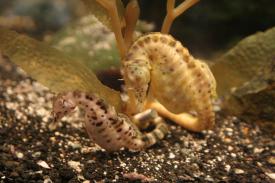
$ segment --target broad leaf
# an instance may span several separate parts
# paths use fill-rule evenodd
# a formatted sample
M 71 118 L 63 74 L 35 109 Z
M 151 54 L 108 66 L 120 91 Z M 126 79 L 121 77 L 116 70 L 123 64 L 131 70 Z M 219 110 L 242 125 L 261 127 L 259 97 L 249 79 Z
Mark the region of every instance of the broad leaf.
M 224 97 L 223 104 L 223 108 L 230 113 L 244 118 L 248 117 L 254 119 L 268 120 L 275 121 L 275 68 L 275 28 L 271 28 L 265 32 L 261 32 L 246 38 L 240 42 L 232 49 L 219 59 L 211 68 L 217 81 L 218 93 Z
M 120 101 L 121 103 L 119 92 L 113 90 L 103 85 L 97 78 L 93 72 L 86 67 L 77 59 L 66 55 L 54 48 L 50 47 L 44 43 L 35 40 L 31 38 L 3 28 L 0 28 L 0 49 L 1 53 L 9 57 L 10 59 L 24 70 L 33 78 L 55 92 L 79 90 L 97 94 L 104 99 L 110 104 L 116 107 L 117 110 L 120 110 Z
M 264 32 L 260 32 L 246 38 L 241 41 L 233 48 L 217 60 L 217 62 L 213 65 L 212 65 L 211 69 L 217 81 L 218 93 L 220 95 L 225 95 L 230 93 L 230 91 L 233 87 L 237 88 L 241 86 L 246 82 L 250 81 L 262 71 L 264 66 L 270 64 L 270 62 L 274 62 L 275 54 L 275 28 L 272 28 Z

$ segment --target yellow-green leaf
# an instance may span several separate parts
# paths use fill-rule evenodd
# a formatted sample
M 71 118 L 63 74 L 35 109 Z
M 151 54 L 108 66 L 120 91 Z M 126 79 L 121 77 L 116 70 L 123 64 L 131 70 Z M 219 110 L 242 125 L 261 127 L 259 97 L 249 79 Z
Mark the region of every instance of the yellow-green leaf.
M 217 61 L 214 65 L 212 65 L 211 69 L 217 81 L 217 89 L 219 95 L 224 95 L 228 94 L 233 87 L 237 88 L 243 85 L 244 83 L 249 81 L 261 71 L 265 65 L 269 65 L 274 60 L 275 56 L 275 28 L 272 28 L 264 32 L 260 32 L 250 36 L 246 38 L 241 41 L 234 47 L 221 57 Z
M 75 58 L 66 55 L 54 48 L 49 47 L 47 44 L 40 42 L 31 38 L 3 28 L 0 28 L 0 52 L 10 58 L 10 59 L 24 70 L 33 78 L 55 92 L 79 90 L 92 93 L 95 93 L 112 105 L 119 111 L 121 107 L 120 105 L 121 101 L 119 92 L 111 89 L 102 84 L 97 78 L 94 73 L 82 64 L 82 62 Z

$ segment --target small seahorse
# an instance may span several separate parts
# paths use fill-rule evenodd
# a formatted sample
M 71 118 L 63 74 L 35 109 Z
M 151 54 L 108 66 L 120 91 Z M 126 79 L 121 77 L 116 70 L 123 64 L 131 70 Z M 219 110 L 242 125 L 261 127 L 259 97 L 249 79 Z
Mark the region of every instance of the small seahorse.
M 157 113 L 151 110 L 144 112 L 145 116 L 140 114 L 134 116 L 132 120 L 139 120 L 144 123 L 148 123 L 148 120 L 155 124 L 155 129 L 148 133 L 141 133 L 135 124 L 130 120 L 128 116 L 120 113 L 116 113 L 114 107 L 107 104 L 104 100 L 99 98 L 95 95 L 89 94 L 79 91 L 72 92 L 68 92 L 59 94 L 55 99 L 53 103 L 53 111 L 54 121 L 59 121 L 63 117 L 68 114 L 72 113 L 77 106 L 85 110 L 85 126 L 90 138 L 97 144 L 103 148 L 109 151 L 115 151 L 120 149 L 123 147 L 133 150 L 142 150 L 154 144 L 159 140 L 163 138 L 168 131 L 168 129 L 164 121 L 157 114 Z
M 137 39 L 130 48 L 123 62 L 122 74 L 126 83 L 125 86 L 128 97 L 127 106 L 127 113 L 134 114 L 144 110 L 146 101 L 149 96 L 159 102 L 170 111 L 177 114 L 184 112 L 193 111 L 197 113 L 199 124 L 191 130 L 200 131 L 204 129 L 208 129 L 213 126 L 215 119 L 215 114 L 213 111 L 213 99 L 216 94 L 216 82 L 208 66 L 203 62 L 193 58 L 189 53 L 187 49 L 183 47 L 181 43 L 175 40 L 172 36 L 160 33 L 150 33 Z

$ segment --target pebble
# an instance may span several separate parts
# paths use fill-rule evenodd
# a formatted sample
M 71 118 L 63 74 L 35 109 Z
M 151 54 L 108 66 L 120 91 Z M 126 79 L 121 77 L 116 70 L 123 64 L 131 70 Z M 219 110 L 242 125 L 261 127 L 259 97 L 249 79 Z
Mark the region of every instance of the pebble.
M 267 176 L 274 180 L 275 180 L 275 173 L 265 173 Z
M 243 174 L 244 172 L 244 170 L 236 168 L 234 171 L 236 174 Z
M 231 128 L 225 128 L 225 131 L 229 132 L 233 132 L 233 129 Z
M 207 175 L 205 179 L 205 180 L 210 182 L 214 182 L 214 180 L 211 176 Z
M 24 156 L 25 155 L 21 152 L 15 152 L 16 156 L 18 159 L 22 159 Z
M 231 169 L 231 166 L 229 165 L 225 165 L 225 169 L 228 173 Z
M 249 128 L 248 127 L 245 127 L 241 128 L 242 133 L 246 136 L 247 136 L 249 132 Z
M 233 141 L 229 138 L 224 138 L 224 142 L 227 143 L 231 143 Z
M 273 155 L 272 157 L 268 157 L 267 162 L 272 165 L 275 165 L 275 157 Z
M 41 156 L 41 151 L 40 153 L 39 151 L 34 153 L 33 152 L 32 157 L 37 158 Z
M 214 111 L 217 112 L 221 110 L 221 107 L 217 105 L 214 105 L 213 108 Z
M 174 159 L 175 158 L 175 154 L 173 153 L 169 153 L 169 159 Z
M 86 154 L 93 152 L 95 148 L 93 147 L 85 147 L 87 146 L 81 148 L 81 153 Z
M 233 149 L 233 147 L 232 146 L 228 146 L 228 151 L 232 151 Z
M 52 142 L 56 142 L 56 138 L 54 137 L 50 137 L 50 141 Z
M 82 172 L 81 171 L 80 164 L 81 166 L 80 162 L 74 161 L 68 161 L 68 165 L 76 171 L 78 172 Z
M 81 148 L 81 144 L 77 142 L 73 142 L 69 141 L 68 144 L 70 146 L 74 149 L 80 149 Z
M 53 181 L 49 178 L 45 178 L 47 179 L 44 179 L 43 183 L 53 183 Z
M 264 148 L 259 148 L 255 147 L 253 150 L 254 153 L 257 154 L 262 153 L 264 150 Z
M 38 165 L 44 168 L 49 169 L 50 169 L 50 167 L 45 161 L 41 160 L 40 159 L 37 163 Z
M 231 157 L 236 158 L 237 155 L 235 153 L 231 153 Z

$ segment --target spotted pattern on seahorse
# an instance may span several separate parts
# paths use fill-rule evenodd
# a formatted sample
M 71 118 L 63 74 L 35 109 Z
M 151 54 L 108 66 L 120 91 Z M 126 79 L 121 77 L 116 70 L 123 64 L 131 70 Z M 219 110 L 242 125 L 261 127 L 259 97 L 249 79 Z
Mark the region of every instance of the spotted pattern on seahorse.
M 107 104 L 104 100 L 99 98 L 95 95 L 87 94 L 78 90 L 73 92 L 69 92 L 63 93 L 58 95 L 54 101 L 53 106 L 53 114 L 56 122 L 64 116 L 68 114 L 72 113 L 77 105 L 85 111 L 85 126 L 90 138 L 97 144 L 103 148 L 109 151 L 115 151 L 120 149 L 123 147 L 133 150 L 141 150 L 146 148 L 154 144 L 159 140 L 163 138 L 168 131 L 167 127 L 165 123 L 162 118 L 158 117 L 156 113 L 149 113 L 145 111 L 144 114 L 147 115 L 154 114 L 148 118 L 151 122 L 155 124 L 155 129 L 148 133 L 141 133 L 137 127 L 130 121 L 129 117 L 125 115 L 120 113 L 116 113 L 115 108 Z M 142 113 L 138 115 L 133 117 L 133 120 L 140 120 L 144 117 Z
M 150 33 L 137 39 L 130 48 L 123 62 L 122 74 L 125 81 L 126 88 L 126 92 L 129 98 L 127 102 L 127 109 L 128 113 L 133 114 L 140 112 L 144 109 L 144 105 L 149 92 L 151 95 L 170 111 L 177 114 L 179 113 L 192 111 L 196 112 L 198 118 L 201 122 L 202 129 L 206 129 L 213 126 L 215 119 L 215 114 L 213 111 L 213 99 L 216 94 L 216 82 L 207 64 L 199 60 L 195 59 L 191 56 L 186 48 L 184 48 L 180 42 L 175 40 L 172 36 L 159 33 Z

